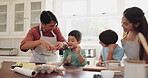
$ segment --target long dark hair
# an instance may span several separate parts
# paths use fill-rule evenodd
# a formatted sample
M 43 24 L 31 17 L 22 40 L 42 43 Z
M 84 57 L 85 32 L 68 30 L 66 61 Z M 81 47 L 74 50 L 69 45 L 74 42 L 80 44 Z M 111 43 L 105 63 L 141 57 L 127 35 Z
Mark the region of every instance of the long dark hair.
M 139 26 L 138 27 L 134 26 L 135 30 L 138 32 L 142 33 L 146 39 L 146 40 L 148 44 L 148 24 L 146 19 L 144 15 L 144 12 L 142 11 L 143 10 L 137 7 L 130 7 L 132 8 L 128 8 L 124 11 L 124 15 L 129 21 L 130 22 L 134 24 L 132 25 L 140 23 L 139 24 Z M 140 51 L 139 52 L 140 56 L 140 60 L 145 59 L 142 57 L 146 57 L 148 60 L 148 57 L 144 51 L 144 49 L 141 43 L 140 47 Z

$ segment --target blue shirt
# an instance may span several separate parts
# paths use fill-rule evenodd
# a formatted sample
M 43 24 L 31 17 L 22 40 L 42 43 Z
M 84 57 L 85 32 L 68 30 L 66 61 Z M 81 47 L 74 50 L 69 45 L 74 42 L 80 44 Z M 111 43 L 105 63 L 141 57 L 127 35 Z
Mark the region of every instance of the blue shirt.
M 117 59 L 116 60 L 120 61 L 124 55 L 124 49 L 119 46 L 117 46 L 114 51 L 113 54 L 113 59 Z M 109 48 L 107 47 L 103 47 L 101 51 L 102 59 L 103 62 L 107 60 L 106 59 L 108 55 Z

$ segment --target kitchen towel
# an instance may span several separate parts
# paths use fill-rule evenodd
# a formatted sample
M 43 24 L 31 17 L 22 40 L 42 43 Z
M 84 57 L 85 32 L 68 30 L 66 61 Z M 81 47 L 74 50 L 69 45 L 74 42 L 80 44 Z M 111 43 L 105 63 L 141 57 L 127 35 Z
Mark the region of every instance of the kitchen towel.
M 26 76 L 35 77 L 37 73 L 38 72 L 36 72 L 33 70 L 23 68 L 17 67 L 15 67 L 14 70 L 16 72 L 22 74 Z

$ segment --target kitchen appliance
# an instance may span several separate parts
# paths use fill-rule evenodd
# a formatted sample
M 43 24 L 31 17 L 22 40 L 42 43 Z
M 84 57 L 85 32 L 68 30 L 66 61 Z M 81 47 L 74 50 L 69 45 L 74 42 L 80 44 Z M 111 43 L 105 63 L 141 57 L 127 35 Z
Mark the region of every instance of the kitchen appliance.
M 96 55 L 96 48 L 86 48 L 84 49 L 86 54 L 87 60 L 87 64 L 90 65 L 95 65 L 96 57 L 95 59 Z
M 96 49 L 94 48 L 95 49 L 92 48 L 90 49 L 84 49 L 86 53 L 87 58 L 92 58 L 96 57 Z
M 0 55 L 3 56 L 14 56 L 18 55 L 18 49 L 14 48 L 0 48 Z

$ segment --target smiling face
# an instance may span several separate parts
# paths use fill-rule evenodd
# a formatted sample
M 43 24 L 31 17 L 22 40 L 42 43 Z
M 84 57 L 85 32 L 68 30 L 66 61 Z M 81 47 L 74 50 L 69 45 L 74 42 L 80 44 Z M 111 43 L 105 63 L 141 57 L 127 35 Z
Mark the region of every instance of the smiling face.
M 123 16 L 122 19 L 122 21 L 121 21 L 124 32 L 134 31 L 135 30 L 132 23 L 129 22 L 127 18 Z
M 42 24 L 42 31 L 45 32 L 51 32 L 54 28 L 55 26 L 56 28 L 56 24 L 53 20 L 48 24 Z
M 78 40 L 73 36 L 68 36 L 68 44 L 71 49 L 76 49 L 77 47 L 80 43 L 80 41 L 76 41 Z

